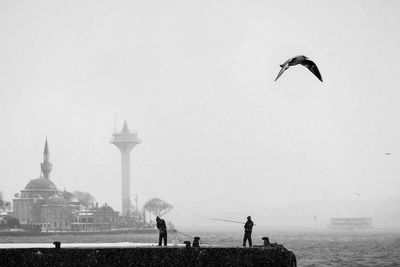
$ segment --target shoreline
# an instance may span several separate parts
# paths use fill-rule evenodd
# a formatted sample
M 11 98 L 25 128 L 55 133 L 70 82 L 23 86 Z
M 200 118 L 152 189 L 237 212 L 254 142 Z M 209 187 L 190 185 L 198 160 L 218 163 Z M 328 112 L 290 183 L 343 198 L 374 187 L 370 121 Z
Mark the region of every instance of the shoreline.
M 129 233 L 138 234 L 151 234 L 158 233 L 158 229 L 147 229 L 143 228 L 145 229 L 117 229 L 100 231 L 52 231 L 40 232 L 18 231 L 0 231 L 0 237 L 5 236 L 42 236 L 63 235 L 102 235 L 125 234 L 131 234 Z

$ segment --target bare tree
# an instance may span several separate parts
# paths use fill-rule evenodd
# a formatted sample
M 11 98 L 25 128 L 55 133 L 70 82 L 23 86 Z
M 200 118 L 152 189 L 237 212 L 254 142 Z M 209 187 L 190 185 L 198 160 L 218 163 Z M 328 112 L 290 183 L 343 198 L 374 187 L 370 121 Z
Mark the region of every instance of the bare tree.
M 151 199 L 145 203 L 143 209 L 146 211 L 148 211 L 155 216 L 159 216 L 160 217 L 166 214 L 171 210 L 172 210 L 173 206 L 166 202 L 158 198 L 153 198 Z

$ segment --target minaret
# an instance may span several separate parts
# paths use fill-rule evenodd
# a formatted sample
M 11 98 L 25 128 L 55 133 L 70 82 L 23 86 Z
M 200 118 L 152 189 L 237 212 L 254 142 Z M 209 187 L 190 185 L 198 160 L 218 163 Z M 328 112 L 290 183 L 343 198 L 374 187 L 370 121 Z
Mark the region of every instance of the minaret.
M 52 169 L 52 165 L 49 160 L 49 156 L 50 154 L 49 152 L 47 138 L 46 139 L 44 151 L 44 160 L 42 164 L 41 162 L 41 168 L 43 175 L 45 179 L 49 179 L 49 175 Z
M 136 193 L 135 199 L 136 207 L 135 208 L 137 212 L 138 210 L 138 197 Z
M 121 155 L 121 175 L 122 180 L 121 184 L 122 192 L 122 215 L 126 216 L 128 212 L 131 205 L 130 195 L 130 152 L 133 147 L 142 141 L 137 137 L 137 133 L 131 133 L 128 128 L 126 120 L 125 121 L 121 132 L 116 134 L 116 132 L 112 135 L 112 139 L 110 142 L 115 145 L 120 149 Z

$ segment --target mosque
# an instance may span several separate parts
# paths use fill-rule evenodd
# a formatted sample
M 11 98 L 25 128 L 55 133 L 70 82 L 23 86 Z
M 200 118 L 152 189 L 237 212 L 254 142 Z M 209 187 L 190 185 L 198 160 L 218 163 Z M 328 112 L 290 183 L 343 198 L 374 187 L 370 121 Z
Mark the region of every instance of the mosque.
M 44 159 L 41 165 L 41 177 L 31 180 L 20 192 L 13 201 L 13 211 L 14 215 L 19 221 L 22 227 L 32 230 L 34 229 L 44 231 L 87 231 L 108 230 L 118 228 L 119 222 L 119 212 L 114 210 L 106 204 L 98 208 L 98 203 L 93 207 L 87 207 L 71 192 L 58 190 L 56 186 L 50 179 L 50 173 L 52 169 L 48 144 L 46 139 L 44 150 Z

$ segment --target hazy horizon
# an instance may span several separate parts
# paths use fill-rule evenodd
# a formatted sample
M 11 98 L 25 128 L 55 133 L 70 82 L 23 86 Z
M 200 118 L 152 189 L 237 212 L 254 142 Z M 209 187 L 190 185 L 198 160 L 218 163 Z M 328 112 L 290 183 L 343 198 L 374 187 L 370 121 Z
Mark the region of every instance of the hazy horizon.
M 53 169 L 49 177 L 60 190 L 90 192 L 100 204 L 106 203 L 121 212 L 121 195 L 120 152 L 110 141 L 116 119 L 118 132 L 126 118 L 130 130 L 137 132 L 142 141 L 131 152 L 131 182 L 132 202 L 137 193 L 140 207 L 151 197 L 159 197 L 175 207 L 165 218 L 185 229 L 219 226 L 209 218 L 244 220 L 250 214 L 259 225 L 290 227 L 325 227 L 330 217 L 372 217 L 376 228 L 390 228 L 400 224 L 400 168 L 399 71 L 398 65 L 400 40 L 398 29 L 400 6 L 399 1 L 183 1 L 155 1 L 129 1 L 60 1 L 1 1 L 0 6 L 0 120 L 5 128 L 0 133 L 1 162 L 0 187 L 5 199 L 10 200 L 32 179 L 38 178 L 45 140 L 47 135 Z M 303 66 L 289 68 L 275 83 L 281 64 L 289 58 L 303 53 L 317 64 L 324 80 L 322 83 Z

